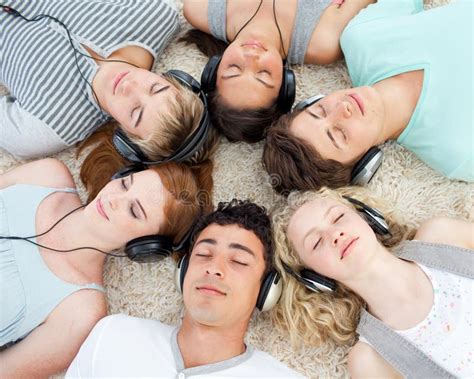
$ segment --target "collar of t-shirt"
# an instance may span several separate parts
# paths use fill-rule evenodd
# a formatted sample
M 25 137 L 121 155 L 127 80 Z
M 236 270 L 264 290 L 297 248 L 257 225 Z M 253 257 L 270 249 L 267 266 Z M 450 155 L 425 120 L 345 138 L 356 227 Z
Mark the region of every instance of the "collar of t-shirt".
M 215 363 L 187 368 L 185 368 L 183 358 L 178 344 L 177 335 L 180 327 L 176 327 L 171 334 L 171 348 L 175 361 L 178 373 L 183 374 L 183 377 L 190 375 L 201 375 L 228 369 L 239 365 L 251 358 L 254 350 L 252 346 L 246 345 L 246 350 L 241 354 L 229 359 Z

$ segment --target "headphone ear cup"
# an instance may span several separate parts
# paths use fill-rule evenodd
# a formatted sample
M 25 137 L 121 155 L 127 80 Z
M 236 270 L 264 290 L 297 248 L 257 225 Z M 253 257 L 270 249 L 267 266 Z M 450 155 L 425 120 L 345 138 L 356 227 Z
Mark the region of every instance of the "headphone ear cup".
M 382 162 L 383 152 L 377 147 L 371 147 L 367 152 L 357 163 L 354 167 L 351 174 L 351 185 L 366 185 L 373 177 L 380 166 Z
M 216 87 L 217 72 L 222 56 L 220 55 L 215 55 L 211 57 L 205 66 L 201 75 L 201 85 L 202 89 L 206 94 L 214 90 Z
M 167 257 L 173 252 L 173 244 L 170 238 L 158 235 L 154 235 L 152 236 L 145 236 L 134 239 L 126 244 L 125 248 L 125 252 L 132 261 L 145 263 L 157 261 Z
M 113 135 L 112 140 L 113 145 L 116 150 L 122 157 L 131 162 L 139 164 L 148 160 L 139 147 L 130 140 L 120 128 L 116 128 Z
M 185 255 L 181 257 L 179 261 L 175 270 L 174 281 L 175 281 L 175 285 L 178 291 L 182 294 L 183 292 L 183 287 L 185 275 L 188 268 L 189 262 L 189 254 L 185 254 Z
M 296 81 L 294 72 L 291 69 L 287 68 L 285 63 L 283 71 L 282 82 L 279 94 L 278 101 L 278 108 L 282 111 L 286 113 L 290 111 L 295 99 L 296 91 Z
M 257 300 L 256 307 L 261 311 L 266 311 L 272 309 L 277 303 L 281 296 L 282 290 L 282 282 L 279 273 L 276 271 L 270 271 L 265 277 L 260 288 Z
M 304 281 L 305 286 L 309 289 L 315 292 L 331 292 L 336 291 L 337 285 L 333 280 L 319 274 L 312 270 L 304 269 L 300 271 L 300 275 Z

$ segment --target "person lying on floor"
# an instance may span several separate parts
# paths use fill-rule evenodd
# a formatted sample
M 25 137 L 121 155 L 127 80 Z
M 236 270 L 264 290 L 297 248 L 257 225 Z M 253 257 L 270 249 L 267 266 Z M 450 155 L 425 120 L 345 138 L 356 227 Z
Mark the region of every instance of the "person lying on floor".
M 184 313 L 181 325 L 177 326 L 166 325 L 156 320 L 137 318 L 124 315 L 111 315 L 100 321 L 86 340 L 67 372 L 66 378 L 127 376 L 140 377 L 255 377 L 303 377 L 269 355 L 245 343 L 244 339 L 250 319 L 255 307 L 263 311 L 271 309 L 278 300 L 281 292 L 279 276 L 272 268 L 273 248 L 270 220 L 264 208 L 252 203 L 234 200 L 229 203 L 220 203 L 216 211 L 199 219 L 193 229 L 190 253 L 182 258 L 177 267 L 176 278 L 178 289 L 183 293 Z

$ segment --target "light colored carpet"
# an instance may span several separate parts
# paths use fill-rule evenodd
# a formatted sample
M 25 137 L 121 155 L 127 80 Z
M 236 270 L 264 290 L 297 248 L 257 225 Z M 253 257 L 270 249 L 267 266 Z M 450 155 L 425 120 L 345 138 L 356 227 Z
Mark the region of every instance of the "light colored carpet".
M 473 186 L 466 183 L 448 180 L 437 174 L 404 148 L 394 144 L 383 146 L 385 157 L 381 169 L 369 185 L 370 189 L 398 207 L 405 214 L 411 226 L 415 226 L 429 217 L 443 215 L 473 220 Z M 168 323 L 179 323 L 182 311 L 182 301 L 173 284 L 174 263 L 170 258 L 158 264 L 136 264 L 127 260 L 109 259 L 106 266 L 105 275 L 110 313 L 124 313 L 136 316 L 156 319 Z M 215 184 L 215 203 L 233 198 L 250 199 L 269 208 L 281 200 L 271 189 L 267 175 L 262 168 L 260 161 L 263 145 L 233 144 L 222 142 L 217 152 L 214 176 Z M 298 352 L 292 351 L 286 335 L 281 333 L 272 326 L 269 315 L 254 313 L 247 340 L 256 347 L 268 352 L 309 377 L 347 377 L 345 362 L 346 349 L 336 348 L 330 344 L 315 348 L 307 348 Z M 326 93 L 349 86 L 350 82 L 344 62 L 325 67 L 311 66 L 294 67 L 298 83 L 297 100 L 321 92 Z M 171 68 L 178 68 L 186 71 L 198 78 L 207 59 L 194 48 L 174 42 L 167 48 L 158 65 L 158 70 L 164 71 Z M 78 183 L 79 162 L 75 160 L 75 149 L 70 149 L 55 156 L 69 165 Z M 0 152 L 0 173 L 21 164 L 6 153 Z M 446 0 L 431 0 L 424 6 L 429 7 L 445 4 Z M 181 16 L 182 29 L 190 27 Z M 181 10 L 181 0 L 175 0 Z M 0 95 L 6 91 L 0 87 Z

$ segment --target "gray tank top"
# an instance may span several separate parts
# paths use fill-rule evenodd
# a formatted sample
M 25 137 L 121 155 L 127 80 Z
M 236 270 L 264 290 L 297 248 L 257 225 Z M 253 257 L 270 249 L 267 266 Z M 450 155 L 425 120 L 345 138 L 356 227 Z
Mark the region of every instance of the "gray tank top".
M 296 15 L 288 55 L 288 62 L 292 64 L 303 64 L 306 51 L 314 29 L 324 9 L 330 4 L 330 0 L 298 0 Z M 208 0 L 208 23 L 211 34 L 216 38 L 229 43 L 226 34 L 226 16 L 227 0 Z

